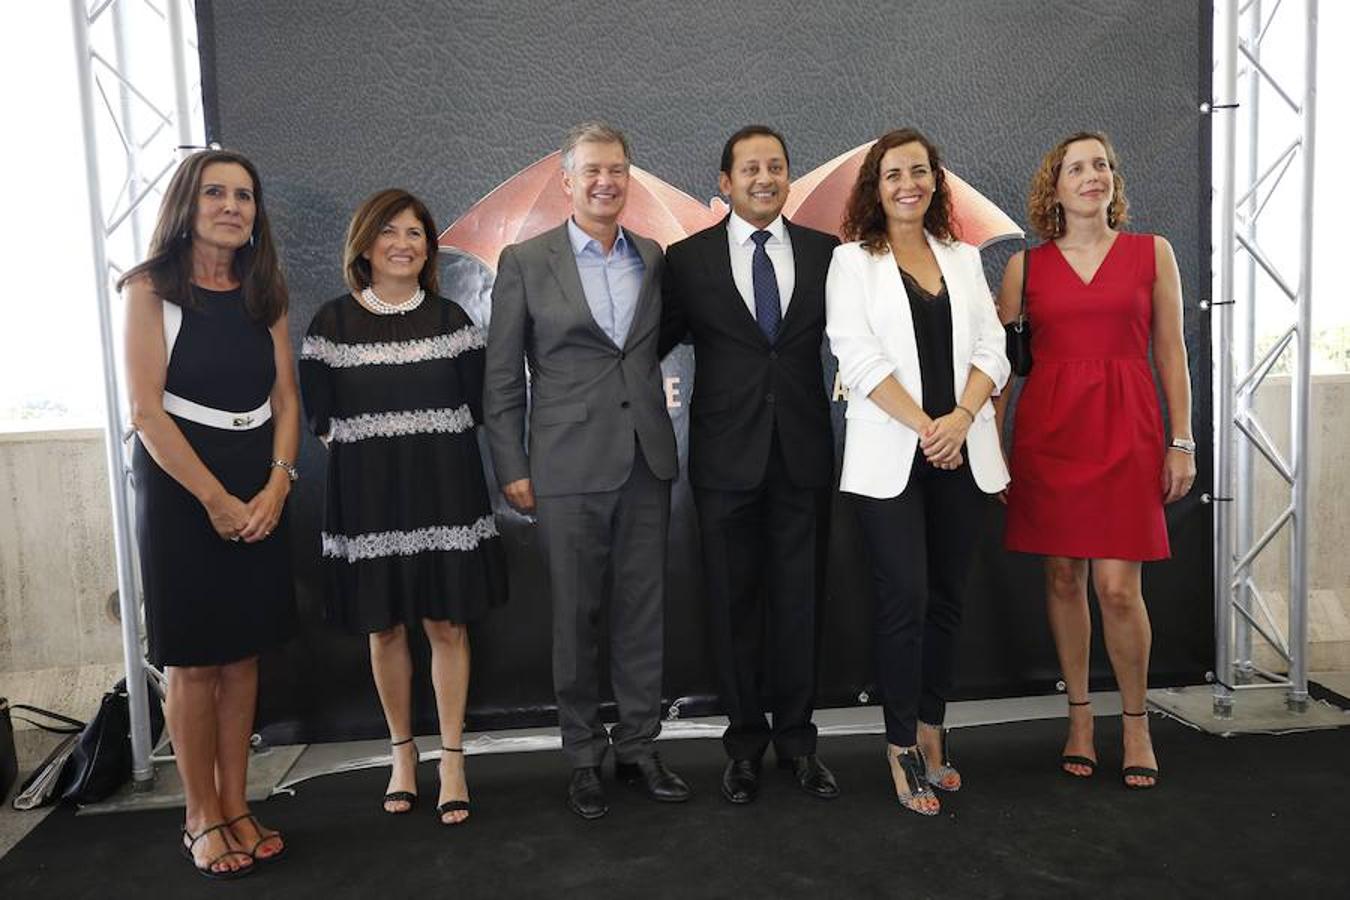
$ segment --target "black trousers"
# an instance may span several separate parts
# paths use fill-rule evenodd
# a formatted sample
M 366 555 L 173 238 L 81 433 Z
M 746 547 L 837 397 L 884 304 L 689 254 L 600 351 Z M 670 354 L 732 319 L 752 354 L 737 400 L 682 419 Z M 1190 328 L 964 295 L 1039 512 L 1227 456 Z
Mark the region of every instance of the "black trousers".
M 908 485 L 898 497 L 883 500 L 853 495 L 872 567 L 875 584 L 875 662 L 888 742 L 902 747 L 916 744 L 916 720 L 941 726 L 953 680 L 956 640 L 962 616 L 963 593 L 971 560 L 990 501 L 976 485 L 967 463 L 952 471 L 935 469 L 919 456 L 915 460 Z
M 811 721 L 815 699 L 817 626 L 816 611 L 822 593 L 828 536 L 829 490 L 801 487 L 791 483 L 775 436 L 762 482 L 750 490 L 695 489 L 713 644 L 723 708 L 730 721 L 723 737 L 725 752 L 733 759 L 759 759 L 771 742 L 780 758 L 815 753 L 816 727 Z

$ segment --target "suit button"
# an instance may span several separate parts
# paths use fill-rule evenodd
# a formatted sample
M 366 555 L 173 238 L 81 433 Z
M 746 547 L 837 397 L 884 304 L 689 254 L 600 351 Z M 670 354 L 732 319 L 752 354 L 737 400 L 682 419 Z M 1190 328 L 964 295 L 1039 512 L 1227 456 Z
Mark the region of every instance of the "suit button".
M 623 361 L 627 358 L 625 353 L 621 351 L 618 355 L 618 360 Z
M 630 408 L 630 401 L 625 400 L 620 403 L 621 408 L 626 409 Z
M 775 401 L 775 397 L 773 393 L 767 394 L 765 399 L 768 404 L 773 404 Z
M 779 357 L 776 351 L 770 351 L 769 356 L 769 360 L 775 360 Z

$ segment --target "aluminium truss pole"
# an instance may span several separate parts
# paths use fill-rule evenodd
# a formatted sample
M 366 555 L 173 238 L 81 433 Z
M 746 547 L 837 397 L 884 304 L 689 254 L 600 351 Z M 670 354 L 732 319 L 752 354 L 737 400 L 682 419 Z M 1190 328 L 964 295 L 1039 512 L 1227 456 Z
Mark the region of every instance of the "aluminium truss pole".
M 144 676 L 139 627 L 139 598 L 135 591 L 130 530 L 127 518 L 127 484 L 121 476 L 126 467 L 123 445 L 120 439 L 119 400 L 111 314 L 105 221 L 102 207 L 94 110 L 94 94 L 88 20 L 84 0 L 71 0 L 83 135 L 91 233 L 95 272 L 95 297 L 97 302 L 104 382 L 106 459 L 112 503 L 114 548 L 118 585 L 124 664 L 131 722 L 132 769 L 133 787 L 147 787 L 153 780 L 149 726 L 147 683 Z
M 1251 547 L 1254 539 L 1255 496 L 1252 447 L 1249 441 L 1236 440 L 1236 489 L 1233 494 L 1236 538 L 1239 547 Z M 1235 648 L 1233 659 L 1235 684 L 1250 683 L 1253 676 L 1253 630 L 1250 618 L 1253 612 L 1252 575 L 1249 569 L 1238 581 L 1233 598 L 1242 612 L 1233 619 Z M 1257 304 L 1255 260 L 1248 254 L 1246 261 L 1244 302 L 1233 307 L 1238 333 L 1234 338 L 1236 372 L 1249 372 L 1255 357 L 1256 314 Z M 1247 185 L 1255 184 L 1259 174 L 1260 75 L 1251 67 L 1247 67 L 1246 99 Z M 1250 53 L 1259 60 L 1263 21 L 1261 0 L 1251 0 L 1248 9 L 1247 47 Z M 1257 237 L 1258 191 L 1251 191 L 1245 206 L 1245 231 L 1248 242 L 1254 245 Z M 1235 415 L 1245 420 L 1250 415 L 1254 407 L 1255 390 L 1238 392 Z
M 1310 476 L 1308 443 L 1310 406 L 1312 273 L 1317 40 L 1318 0 L 1306 0 L 1304 76 L 1304 95 L 1301 107 L 1301 139 L 1302 161 L 1301 196 L 1302 217 L 1300 237 L 1297 319 L 1297 364 L 1291 389 L 1291 462 L 1295 474 L 1292 502 L 1294 512 L 1290 561 L 1289 645 L 1291 653 L 1287 703 L 1292 710 L 1303 711 L 1307 706 L 1308 569 L 1307 560 L 1309 521 L 1308 481 Z
M 175 90 L 175 102 L 178 143 L 180 147 L 191 145 L 195 142 L 191 126 L 192 122 L 189 99 L 187 69 L 184 50 L 185 40 L 184 24 L 180 0 L 168 0 L 167 11 L 171 48 L 171 59 Z
M 1219 210 L 1219 278 L 1217 303 L 1211 303 L 1218 331 L 1214 340 L 1215 398 L 1215 508 L 1214 512 L 1215 558 L 1215 663 L 1213 693 L 1213 714 L 1217 717 L 1231 717 L 1233 704 L 1232 623 L 1231 583 L 1234 564 L 1231 539 L 1234 487 L 1232 460 L 1236 437 L 1233 416 L 1234 363 L 1232 353 L 1232 305 L 1229 301 L 1234 295 L 1234 257 L 1236 246 L 1234 230 L 1236 123 L 1232 105 L 1236 102 L 1236 66 L 1238 11 L 1237 0 L 1223 0 L 1219 33 L 1215 42 L 1220 51 L 1220 74 L 1216 84 L 1216 106 L 1223 106 L 1220 123 L 1220 171 L 1216 200 Z

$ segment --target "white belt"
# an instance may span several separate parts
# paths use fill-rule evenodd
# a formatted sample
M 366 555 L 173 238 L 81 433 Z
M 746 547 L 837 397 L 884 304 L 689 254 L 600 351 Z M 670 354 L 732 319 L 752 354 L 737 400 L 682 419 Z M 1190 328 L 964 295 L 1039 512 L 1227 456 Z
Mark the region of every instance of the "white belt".
M 248 430 L 259 427 L 271 419 L 272 412 L 269 398 L 256 409 L 244 412 L 233 412 L 207 407 L 165 391 L 162 404 L 165 411 L 181 418 L 211 427 L 235 431 Z

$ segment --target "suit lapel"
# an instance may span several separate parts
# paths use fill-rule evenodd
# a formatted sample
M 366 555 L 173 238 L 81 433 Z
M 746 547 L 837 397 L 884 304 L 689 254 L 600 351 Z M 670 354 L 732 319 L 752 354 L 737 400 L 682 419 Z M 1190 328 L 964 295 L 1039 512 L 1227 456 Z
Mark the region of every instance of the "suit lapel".
M 794 325 L 808 315 L 801 308 L 806 304 L 797 302 L 802 293 L 802 286 L 806 283 L 805 272 L 816 263 L 812 253 L 814 249 L 809 243 L 801 228 L 784 218 L 785 229 L 791 243 L 794 273 L 793 291 L 788 303 L 787 310 L 779 330 L 779 341 L 783 338 Z
M 624 350 L 659 321 L 659 314 L 649 323 L 647 313 L 653 304 L 652 298 L 656 291 L 659 283 L 658 272 L 661 262 L 661 251 L 658 245 L 625 229 L 629 242 L 638 252 L 644 265 L 643 278 L 631 324 L 625 337 Z
M 735 281 L 732 269 L 730 250 L 729 214 L 720 224 L 704 233 L 709 246 L 705 250 L 704 258 L 709 268 L 708 275 L 710 282 L 718 288 L 718 296 L 715 301 L 719 308 L 724 308 L 729 322 L 738 323 L 743 333 L 751 339 L 767 347 L 769 343 Z M 780 323 L 780 338 L 783 329 Z
M 599 339 L 613 346 L 613 342 L 597 323 L 586 299 L 569 236 L 566 220 L 555 232 L 549 246 L 550 253 L 549 260 L 550 267 L 565 299 L 570 303 Z

